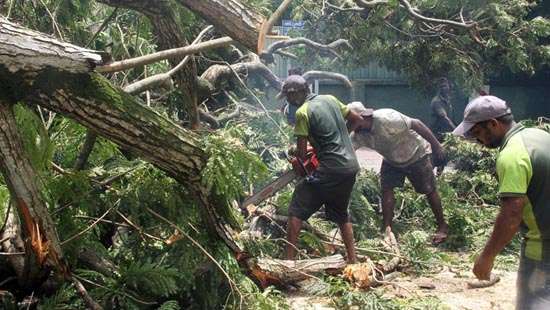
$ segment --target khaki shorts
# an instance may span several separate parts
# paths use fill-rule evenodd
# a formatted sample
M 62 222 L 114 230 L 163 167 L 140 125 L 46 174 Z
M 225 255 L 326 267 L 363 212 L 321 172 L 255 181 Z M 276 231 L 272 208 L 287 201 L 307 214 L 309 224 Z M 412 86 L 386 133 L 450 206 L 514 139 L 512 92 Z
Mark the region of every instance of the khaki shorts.
M 433 166 L 431 160 L 431 155 L 426 155 L 417 161 L 406 167 L 401 168 L 393 166 L 388 162 L 383 160 L 380 172 L 381 186 L 382 190 L 391 190 L 398 187 L 403 187 L 405 178 L 406 176 L 413 186 L 416 192 L 423 194 L 431 194 L 436 188 L 436 182 L 433 170 Z

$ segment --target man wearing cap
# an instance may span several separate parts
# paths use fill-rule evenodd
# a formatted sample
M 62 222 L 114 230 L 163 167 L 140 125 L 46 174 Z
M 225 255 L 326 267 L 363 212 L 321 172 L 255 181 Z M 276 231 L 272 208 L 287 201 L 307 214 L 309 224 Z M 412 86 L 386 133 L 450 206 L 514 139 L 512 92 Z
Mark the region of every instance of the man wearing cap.
M 480 96 L 469 103 L 465 109 L 463 122 L 454 130 L 454 134 L 476 139 L 480 143 L 489 148 L 498 148 L 496 167 L 499 185 L 498 191 L 500 198 L 501 208 L 494 225 L 492 234 L 474 265 L 473 272 L 478 279 L 489 279 L 495 257 L 512 239 L 521 228 L 523 239 L 517 283 L 516 309 L 550 309 L 550 135 L 543 130 L 525 127 L 515 123 L 510 109 L 502 99 L 494 96 Z
M 315 148 L 319 162 L 319 167 L 312 176 L 301 181 L 295 188 L 289 207 L 289 217 L 287 229 L 287 238 L 286 259 L 294 259 L 296 245 L 302 222 L 306 220 L 324 204 L 327 217 L 339 226 L 347 252 L 347 261 L 353 264 L 356 260 L 353 232 L 347 209 L 352 190 L 359 167 L 351 142 L 345 120 L 350 120 L 352 125 L 361 118 L 351 111 L 335 97 L 328 95 L 318 95 L 310 94 L 306 82 L 301 76 L 291 75 L 285 81 L 279 97 L 285 97 L 291 105 L 298 107 L 295 117 L 295 134 L 297 138 L 297 158 L 303 161 L 306 156 L 307 141 Z
M 444 218 L 441 204 L 441 200 L 437 191 L 435 178 L 432 165 L 431 154 L 436 162 L 444 162 L 444 155 L 442 147 L 430 130 L 419 120 L 411 118 L 397 111 L 390 109 L 382 109 L 374 110 L 365 108 L 361 102 L 353 102 L 348 105 L 350 110 L 359 114 L 362 118 L 352 136 L 352 141 L 355 148 L 366 147 L 373 149 L 384 157 L 380 171 L 380 180 L 382 193 L 383 227 L 388 241 L 394 240 L 392 229 L 395 203 L 394 188 L 403 186 L 406 176 L 417 192 L 426 195 L 437 222 L 437 230 L 432 239 L 433 243 L 438 244 L 446 240 L 448 232 L 448 226 Z

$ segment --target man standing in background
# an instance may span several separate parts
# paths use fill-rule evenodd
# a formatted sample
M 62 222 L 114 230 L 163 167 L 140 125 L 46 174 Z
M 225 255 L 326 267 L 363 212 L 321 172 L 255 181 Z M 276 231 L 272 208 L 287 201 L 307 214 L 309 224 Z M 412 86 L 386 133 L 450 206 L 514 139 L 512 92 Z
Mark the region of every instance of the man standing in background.
M 451 120 L 450 115 L 452 115 L 451 93 L 451 86 L 447 78 L 444 77 L 439 79 L 438 84 L 438 93 L 432 100 L 430 104 L 431 114 L 431 130 L 439 141 L 442 142 L 445 133 L 453 131 L 456 127 L 453 121 Z

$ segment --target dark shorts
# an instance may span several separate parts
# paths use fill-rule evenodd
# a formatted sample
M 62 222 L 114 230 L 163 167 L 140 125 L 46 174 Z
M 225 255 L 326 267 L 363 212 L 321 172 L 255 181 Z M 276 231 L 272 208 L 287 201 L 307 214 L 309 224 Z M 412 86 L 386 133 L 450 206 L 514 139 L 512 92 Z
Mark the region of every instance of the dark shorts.
M 322 205 L 325 205 L 325 211 L 328 219 L 338 224 L 349 222 L 348 205 L 356 178 L 356 173 L 347 173 L 343 174 L 331 173 L 325 173 L 317 171 L 314 174 L 315 179 L 309 182 L 304 179 L 298 183 L 293 193 L 289 208 L 289 215 L 293 216 L 305 221 L 314 213 L 320 209 Z
M 518 272 L 516 286 L 517 284 L 516 309 L 521 310 L 537 310 L 550 309 L 550 258 L 546 258 L 541 261 L 538 261 L 527 258 L 523 253 L 525 249 L 522 249 L 522 254 L 520 260 L 520 266 Z
M 380 172 L 381 186 L 382 190 L 391 190 L 397 187 L 403 187 L 405 178 L 406 176 L 413 186 L 416 192 L 423 194 L 431 194 L 436 188 L 436 182 L 430 155 L 426 155 L 417 161 L 406 167 L 402 168 L 396 167 L 384 160 L 383 160 Z

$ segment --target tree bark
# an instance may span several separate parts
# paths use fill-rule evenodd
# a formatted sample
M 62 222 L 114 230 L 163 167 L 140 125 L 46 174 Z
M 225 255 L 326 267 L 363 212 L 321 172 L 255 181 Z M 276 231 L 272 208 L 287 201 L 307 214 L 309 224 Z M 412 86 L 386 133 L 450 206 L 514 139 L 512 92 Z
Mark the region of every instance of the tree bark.
M 314 259 L 294 260 L 283 260 L 268 258 L 263 258 L 259 259 L 253 269 L 258 279 L 261 279 L 261 286 L 266 287 L 270 285 L 284 285 L 293 284 L 320 274 L 324 272 L 338 272 L 344 269 L 347 264 L 341 254 Z
M 253 8 L 236 0 L 176 0 L 181 4 L 200 16 L 214 26 L 217 30 L 233 38 L 251 51 L 255 52 L 257 48 L 259 33 L 261 26 L 265 22 L 265 17 L 258 12 Z
M 6 217 L 6 221 L 4 229 L 0 237 L 4 241 L 0 243 L 0 247 L 5 253 L 9 253 L 12 255 L 7 256 L 7 260 L 10 266 L 16 274 L 18 281 L 21 286 L 25 286 L 27 282 L 25 255 L 17 255 L 13 253 L 25 253 L 25 245 L 21 236 L 22 236 L 21 227 L 16 212 L 13 208 L 10 208 L 9 212 Z
M 48 268 L 54 268 L 61 276 L 66 277 L 69 273 L 64 262 L 60 245 L 53 221 L 48 211 L 37 183 L 38 177 L 24 151 L 20 136 L 17 129 L 12 107 L 0 101 L 0 169 L 3 175 L 20 218 L 25 244 L 25 248 L 27 262 L 26 266 L 27 279 L 30 285 L 44 275 Z

